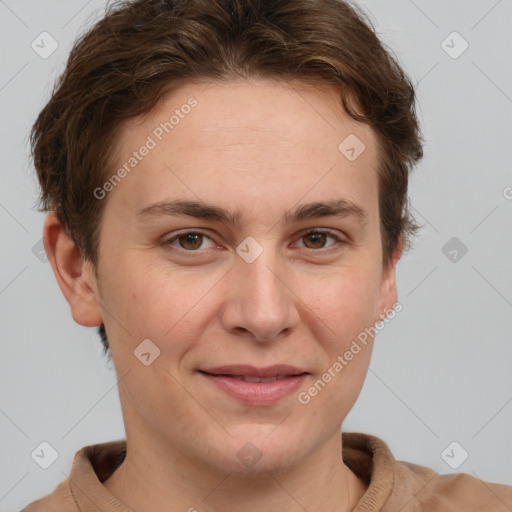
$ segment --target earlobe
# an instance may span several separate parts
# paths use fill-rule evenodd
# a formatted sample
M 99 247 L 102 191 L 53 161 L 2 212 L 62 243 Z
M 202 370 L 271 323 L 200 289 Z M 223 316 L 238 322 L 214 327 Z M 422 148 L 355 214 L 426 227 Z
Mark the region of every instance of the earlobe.
M 55 212 L 51 212 L 47 217 L 44 224 L 44 232 L 43 239 L 46 252 L 59 286 L 70 307 L 73 319 L 81 325 L 90 327 L 102 325 L 103 321 L 101 313 L 100 298 L 92 264 L 83 258 L 81 252 L 69 235 L 65 227 L 59 220 Z

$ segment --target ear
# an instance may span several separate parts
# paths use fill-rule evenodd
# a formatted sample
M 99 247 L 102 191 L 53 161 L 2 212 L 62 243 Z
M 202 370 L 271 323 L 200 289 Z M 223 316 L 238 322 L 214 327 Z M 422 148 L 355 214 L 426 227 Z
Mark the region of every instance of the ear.
M 391 259 L 385 268 L 383 268 L 380 292 L 379 304 L 377 313 L 378 317 L 376 321 L 382 320 L 387 315 L 388 311 L 392 310 L 397 301 L 396 274 L 396 266 L 403 252 L 403 238 L 400 237 Z
M 45 250 L 60 288 L 70 307 L 73 318 L 78 324 L 89 327 L 98 326 L 103 323 L 101 312 L 101 298 L 98 292 L 94 269 L 91 263 L 83 258 L 81 252 L 69 235 L 65 227 L 59 220 L 55 212 L 51 212 L 47 217 L 44 224 L 43 237 Z

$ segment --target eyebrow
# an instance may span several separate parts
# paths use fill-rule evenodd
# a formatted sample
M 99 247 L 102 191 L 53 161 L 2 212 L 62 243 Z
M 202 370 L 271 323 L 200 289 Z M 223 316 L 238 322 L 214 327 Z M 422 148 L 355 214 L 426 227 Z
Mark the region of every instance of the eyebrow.
M 171 201 L 163 201 L 152 204 L 138 211 L 136 216 L 146 219 L 164 216 L 188 216 L 200 219 L 220 222 L 232 225 L 239 225 L 242 215 L 239 211 L 230 211 L 224 208 L 197 200 L 176 199 Z M 365 210 L 355 203 L 347 199 L 336 199 L 338 200 L 320 201 L 299 205 L 292 209 L 285 212 L 282 218 L 282 222 L 289 223 L 324 217 L 335 217 L 339 218 L 354 217 L 362 224 L 366 224 L 368 215 Z

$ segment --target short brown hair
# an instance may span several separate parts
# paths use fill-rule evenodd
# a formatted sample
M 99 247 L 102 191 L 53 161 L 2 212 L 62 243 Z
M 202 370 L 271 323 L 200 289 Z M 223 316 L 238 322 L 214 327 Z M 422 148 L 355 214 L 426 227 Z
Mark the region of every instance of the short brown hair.
M 418 228 L 408 208 L 408 175 L 413 166 L 423 155 L 421 137 L 415 110 L 415 89 L 393 55 L 378 38 L 371 22 L 358 7 L 341 0 L 139 0 L 118 2 L 108 6 L 104 17 L 76 41 L 64 72 L 56 84 L 50 100 L 38 116 L 31 133 L 32 153 L 41 188 L 40 211 L 55 211 L 86 259 L 97 265 L 99 229 L 104 202 L 92 193 L 107 180 L 112 171 L 116 134 L 121 123 L 131 118 L 151 111 L 163 94 L 194 80 L 225 80 L 258 76 L 302 81 L 311 84 L 331 84 L 339 87 L 341 103 L 351 117 L 367 124 L 375 131 L 380 149 L 378 174 L 383 264 L 387 266 L 398 244 L 409 249 L 412 235 Z M 106 353 L 108 344 L 103 326 L 100 330 Z

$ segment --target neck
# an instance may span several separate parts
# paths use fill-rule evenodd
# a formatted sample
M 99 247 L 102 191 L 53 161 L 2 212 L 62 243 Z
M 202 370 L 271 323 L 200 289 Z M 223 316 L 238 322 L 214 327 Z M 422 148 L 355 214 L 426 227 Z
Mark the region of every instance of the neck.
M 337 512 L 353 510 L 367 489 L 367 485 L 343 463 L 341 432 L 331 437 L 320 449 L 306 457 L 291 469 L 277 472 L 265 471 L 261 473 L 248 475 L 230 473 L 191 459 L 177 449 L 163 450 L 161 443 L 152 443 L 138 435 L 131 439 L 127 433 L 127 452 L 125 460 L 103 484 L 119 501 L 137 512 L 167 510 L 165 511 L 213 512 L 225 510 L 241 510 L 252 512 L 277 508 L 285 512 L 316 510 Z

